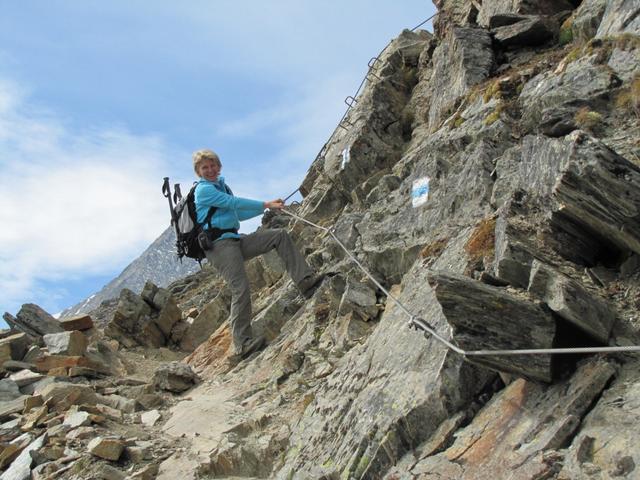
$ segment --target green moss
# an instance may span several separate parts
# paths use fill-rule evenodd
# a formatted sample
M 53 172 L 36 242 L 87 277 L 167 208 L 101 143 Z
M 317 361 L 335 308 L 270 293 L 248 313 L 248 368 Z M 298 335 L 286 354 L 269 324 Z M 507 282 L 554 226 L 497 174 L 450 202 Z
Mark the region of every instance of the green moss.
M 369 465 L 372 459 L 365 455 L 363 455 L 360 459 L 356 468 L 354 472 L 354 477 L 357 478 L 361 478 Z
M 564 45 L 568 44 L 572 42 L 574 38 L 573 33 L 573 19 L 574 18 L 570 17 L 564 21 L 560 29 L 559 38 L 559 44 Z
M 559 35 L 559 44 L 561 45 L 565 45 L 571 43 L 573 40 L 573 32 L 571 28 L 567 29 L 561 29 Z

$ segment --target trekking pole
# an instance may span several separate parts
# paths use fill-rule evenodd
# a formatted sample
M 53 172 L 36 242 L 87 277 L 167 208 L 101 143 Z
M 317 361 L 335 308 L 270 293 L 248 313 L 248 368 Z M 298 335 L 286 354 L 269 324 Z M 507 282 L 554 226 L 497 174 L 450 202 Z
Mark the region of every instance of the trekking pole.
M 164 177 L 164 182 L 162 188 L 162 192 L 164 196 L 168 199 L 170 209 L 171 219 L 171 223 L 174 227 L 175 234 L 178 239 L 178 221 L 177 216 L 174 210 L 172 199 L 171 190 L 169 181 L 169 177 Z
M 180 190 L 180 185 L 181 184 L 177 183 L 175 184 L 174 185 L 174 192 L 173 199 L 175 204 L 176 204 L 182 199 L 181 188 Z

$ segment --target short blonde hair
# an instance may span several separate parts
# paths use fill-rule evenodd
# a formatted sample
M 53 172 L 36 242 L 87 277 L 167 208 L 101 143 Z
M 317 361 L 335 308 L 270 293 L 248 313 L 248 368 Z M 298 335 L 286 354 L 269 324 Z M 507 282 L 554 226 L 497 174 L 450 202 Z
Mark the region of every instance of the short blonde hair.
M 202 150 L 195 151 L 192 156 L 193 162 L 193 167 L 196 174 L 199 175 L 198 168 L 199 164 L 206 160 L 211 160 L 221 166 L 221 162 L 219 156 L 213 151 L 209 149 L 200 149 Z

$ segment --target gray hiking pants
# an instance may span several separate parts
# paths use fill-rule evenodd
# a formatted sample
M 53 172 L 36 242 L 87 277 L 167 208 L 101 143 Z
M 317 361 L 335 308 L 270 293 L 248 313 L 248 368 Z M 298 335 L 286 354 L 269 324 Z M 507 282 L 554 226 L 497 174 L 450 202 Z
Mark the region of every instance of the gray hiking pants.
M 259 231 L 243 236 L 239 239 L 224 239 L 214 242 L 214 248 L 206 251 L 206 258 L 220 273 L 230 289 L 232 296 L 230 316 L 229 320 L 235 347 L 238 352 L 243 344 L 252 338 L 251 319 L 251 308 L 250 287 L 244 265 L 245 261 L 276 248 L 278 254 L 283 261 L 287 271 L 294 282 L 298 285 L 302 279 L 314 273 L 294 244 L 287 231 L 282 229 L 269 229 Z

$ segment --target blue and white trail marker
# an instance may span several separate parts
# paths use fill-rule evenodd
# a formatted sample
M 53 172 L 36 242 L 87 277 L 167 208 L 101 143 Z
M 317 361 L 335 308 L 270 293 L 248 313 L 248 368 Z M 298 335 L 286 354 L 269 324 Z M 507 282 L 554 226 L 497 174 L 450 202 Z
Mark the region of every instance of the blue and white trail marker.
M 340 170 L 344 170 L 347 164 L 349 163 L 350 159 L 350 145 L 349 145 L 342 151 L 341 156 L 342 154 L 342 159 L 341 163 Z
M 414 208 L 420 206 L 424 204 L 428 201 L 429 193 L 429 177 L 423 177 L 418 179 L 413 182 L 412 193 L 411 192 L 412 200 L 412 205 Z

